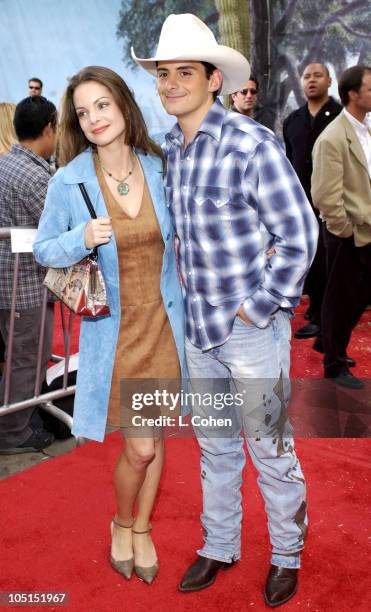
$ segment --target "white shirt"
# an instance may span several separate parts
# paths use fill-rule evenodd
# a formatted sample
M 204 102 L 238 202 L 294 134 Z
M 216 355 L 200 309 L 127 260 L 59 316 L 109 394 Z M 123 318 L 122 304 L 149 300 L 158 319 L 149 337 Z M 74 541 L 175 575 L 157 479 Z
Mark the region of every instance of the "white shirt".
M 344 108 L 344 113 L 346 117 L 353 127 L 364 152 L 368 166 L 369 174 L 371 178 L 371 136 L 370 129 L 367 122 L 365 117 L 363 122 L 358 121 L 354 116 L 345 109 Z

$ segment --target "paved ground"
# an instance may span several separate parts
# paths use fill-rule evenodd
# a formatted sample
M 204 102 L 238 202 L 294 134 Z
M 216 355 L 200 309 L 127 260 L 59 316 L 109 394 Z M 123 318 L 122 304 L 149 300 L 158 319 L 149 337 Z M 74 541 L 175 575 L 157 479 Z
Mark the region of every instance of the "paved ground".
M 58 440 L 43 451 L 32 453 L 26 453 L 11 455 L 0 455 L 0 480 L 4 479 L 16 473 L 21 471 L 57 456 L 64 454 L 76 447 L 76 440 L 73 436 L 65 440 Z

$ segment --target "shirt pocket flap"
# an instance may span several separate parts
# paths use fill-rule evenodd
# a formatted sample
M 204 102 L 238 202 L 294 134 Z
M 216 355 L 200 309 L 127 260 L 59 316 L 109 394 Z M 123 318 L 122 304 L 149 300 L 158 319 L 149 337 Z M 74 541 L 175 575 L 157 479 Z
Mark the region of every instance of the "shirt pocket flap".
M 205 186 L 201 187 L 199 186 L 191 189 L 191 196 L 198 205 L 201 206 L 207 201 L 210 201 L 216 208 L 220 208 L 226 204 L 230 201 L 230 189 L 223 187 Z

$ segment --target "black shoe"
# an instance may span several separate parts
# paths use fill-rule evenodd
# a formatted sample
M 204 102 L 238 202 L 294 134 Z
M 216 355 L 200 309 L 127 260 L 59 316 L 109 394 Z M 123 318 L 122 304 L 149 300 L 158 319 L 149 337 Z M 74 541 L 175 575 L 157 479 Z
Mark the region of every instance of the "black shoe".
M 348 368 L 357 366 L 356 365 L 356 361 L 350 357 L 346 356 L 345 362 L 346 360 L 346 365 Z
M 302 339 L 309 338 L 317 336 L 321 328 L 317 325 L 312 323 L 308 323 L 308 324 L 299 329 L 294 333 L 294 337 L 298 339 Z
M 31 452 L 37 452 L 49 446 L 54 440 L 53 434 L 49 432 L 42 428 L 39 428 L 34 430 L 30 437 L 24 442 L 16 447 L 5 449 L 0 449 L 0 454 L 4 455 L 9 454 L 17 454 Z
M 314 342 L 313 347 L 312 347 L 315 351 L 323 354 L 324 352 L 323 344 L 322 339 L 321 337 L 317 337 L 315 341 Z
M 358 390 L 364 388 L 364 383 L 359 379 L 352 374 L 346 366 L 339 373 L 334 375 L 330 375 L 325 373 L 325 377 L 332 379 L 333 382 L 338 385 L 344 387 Z
M 188 569 L 183 577 L 178 589 L 182 592 L 192 592 L 201 590 L 210 586 L 215 582 L 216 576 L 219 570 L 226 570 L 233 566 L 236 563 L 233 561 L 229 563 L 211 559 L 204 557 L 199 557 Z
M 296 594 L 298 586 L 298 569 L 279 567 L 271 564 L 267 579 L 264 592 L 264 596 L 266 604 L 271 607 L 277 607 L 287 602 Z
M 316 351 L 323 354 L 324 352 L 322 340 L 322 338 L 318 336 L 314 342 L 312 349 Z M 347 355 L 345 359 L 345 364 L 347 368 L 356 366 L 356 361 L 352 358 Z

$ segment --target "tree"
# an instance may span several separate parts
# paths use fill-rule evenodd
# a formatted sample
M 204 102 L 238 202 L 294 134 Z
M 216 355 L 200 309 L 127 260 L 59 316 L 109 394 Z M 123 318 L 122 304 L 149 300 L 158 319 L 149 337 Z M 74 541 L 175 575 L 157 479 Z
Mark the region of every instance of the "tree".
M 117 37 L 123 39 L 123 60 L 128 67 L 133 68 L 138 67 L 131 58 L 130 47 L 134 47 L 137 54 L 140 53 L 140 57 L 151 57 L 155 50 L 159 38 L 162 25 L 168 15 L 175 13 L 194 13 L 211 28 L 218 37 L 218 14 L 214 0 L 204 0 L 200 3 L 196 0 L 123 0 L 119 14 L 119 21 L 116 33 Z
M 193 0 L 123 0 L 121 5 L 117 36 L 123 39 L 124 61 L 130 67 L 136 66 L 131 58 L 130 49 L 132 44 L 141 57 L 150 57 L 154 52 L 164 20 L 171 13 L 192 12 L 208 24 L 218 39 L 220 30 L 223 44 L 235 48 L 250 58 L 253 72 L 259 79 L 259 106 L 256 113 L 257 120 L 274 130 L 279 131 L 289 100 L 294 99 L 298 106 L 305 103 L 302 91 L 301 76 L 306 65 L 314 61 L 333 65 L 335 72 L 338 77 L 349 64 L 364 63 L 370 65 L 371 59 L 371 6 L 368 0 L 272 0 L 204 0 L 200 2 Z M 252 39 L 251 50 L 249 54 L 249 31 Z
M 253 36 L 252 49 L 252 66 L 254 73 L 260 76 L 261 86 L 259 96 L 261 107 L 258 111 L 256 118 L 264 124 L 275 130 L 279 129 L 289 96 L 292 92 L 297 104 L 301 106 L 305 102 L 300 81 L 302 73 L 306 65 L 311 62 L 332 63 L 338 77 L 349 64 L 349 57 L 354 57 L 353 63 L 369 61 L 371 52 L 371 44 L 369 36 L 371 21 L 371 7 L 367 0 L 329 0 L 325 3 L 320 0 L 249 0 Z

